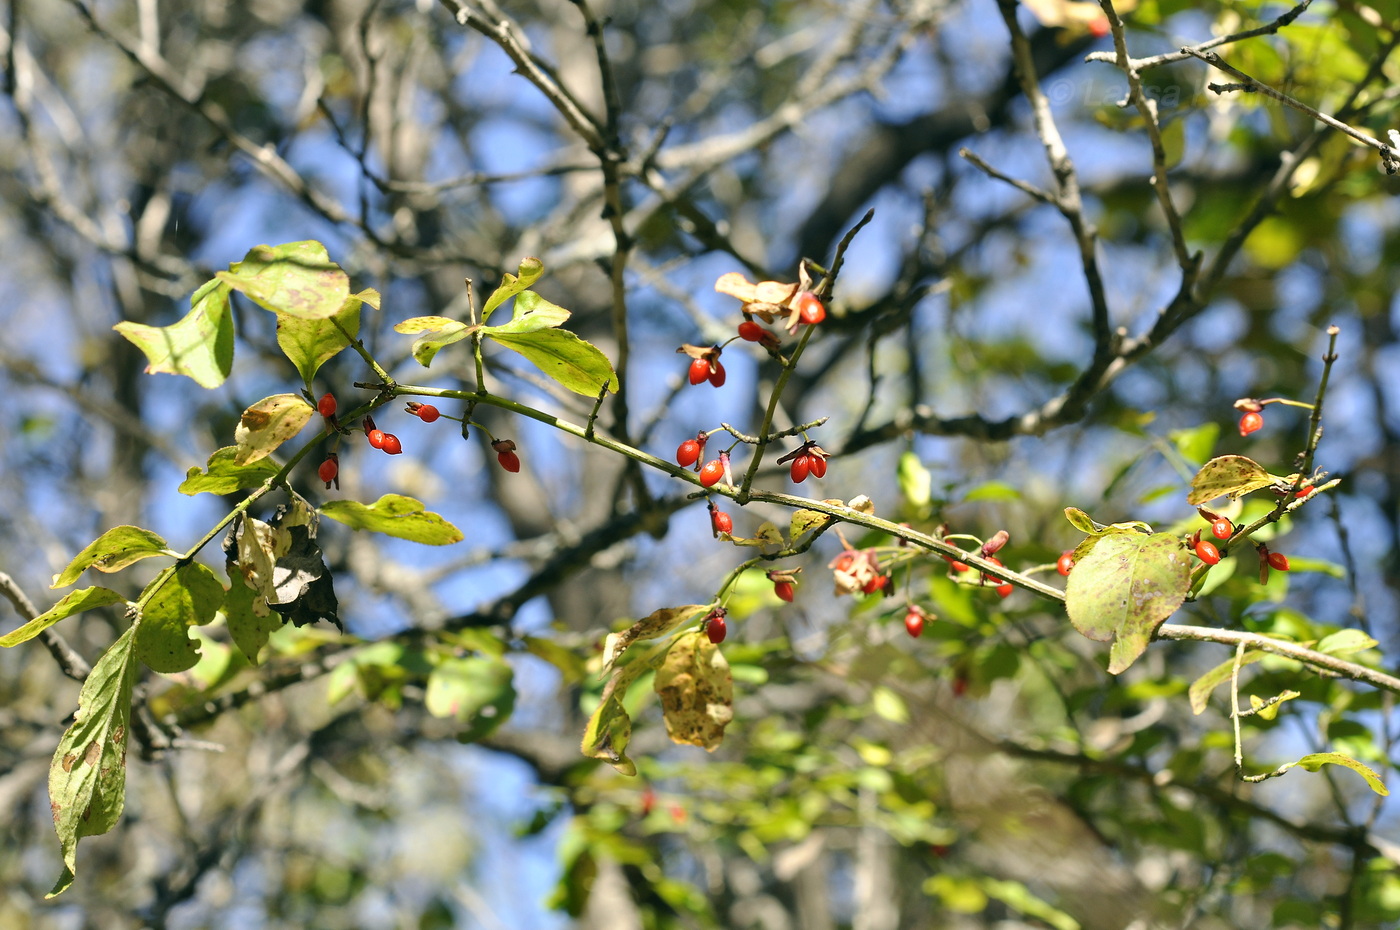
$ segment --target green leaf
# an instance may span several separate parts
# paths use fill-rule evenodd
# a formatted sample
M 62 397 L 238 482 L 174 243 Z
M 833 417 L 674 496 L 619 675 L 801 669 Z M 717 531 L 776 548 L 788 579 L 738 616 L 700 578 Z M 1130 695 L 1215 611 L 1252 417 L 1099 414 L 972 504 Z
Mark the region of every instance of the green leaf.
M 516 697 L 511 666 L 500 660 L 478 656 L 460 659 L 449 659 L 438 666 L 429 674 L 425 697 L 425 706 L 429 713 L 438 718 L 454 718 L 466 724 L 467 728 L 458 735 L 458 741 L 465 743 L 477 741 L 487 736 L 502 724 L 512 713 Z
M 1227 455 L 1214 458 L 1207 462 L 1192 479 L 1191 490 L 1187 499 L 1192 506 L 1199 506 L 1223 495 L 1229 495 L 1232 499 L 1255 490 L 1266 487 L 1284 479 L 1274 476 L 1256 462 L 1242 455 Z
M 1382 796 L 1388 796 L 1389 792 L 1377 773 L 1361 762 L 1336 752 L 1316 753 L 1305 756 L 1296 762 L 1281 768 L 1286 769 L 1295 765 L 1300 766 L 1311 772 L 1318 772 L 1324 764 L 1335 764 L 1351 769 L 1363 777 L 1374 792 Z
M 467 338 L 476 328 L 462 322 L 439 316 L 426 316 L 407 319 L 395 325 L 394 330 L 402 334 L 423 333 L 412 345 L 412 355 L 423 367 L 429 367 L 432 360 L 441 348 Z
M 526 290 L 541 277 L 544 271 L 543 263 L 538 258 L 528 257 L 521 261 L 518 267 L 518 276 L 507 273 L 503 274 L 502 282 L 487 300 L 482 309 L 482 322 L 486 322 L 496 308 L 512 297 Z
M 1352 654 L 1376 647 L 1380 643 L 1359 629 L 1344 629 L 1324 637 L 1315 647 L 1316 651 L 1338 656 Z
M 644 656 L 638 656 L 623 664 L 616 665 L 603 691 L 599 702 L 586 725 L 580 748 L 585 757 L 603 759 L 624 775 L 636 775 L 636 766 L 625 754 L 631 733 L 631 721 L 623 702 L 630 685 L 648 671 L 653 670 L 664 658 L 671 643 L 661 643 Z
M 604 390 L 615 392 L 618 386 L 617 377 L 610 362 L 600 350 L 567 330 L 544 329 L 533 332 L 515 334 L 486 331 L 494 341 L 523 355 L 562 386 L 581 395 L 595 397 Z
M 711 752 L 720 745 L 727 725 L 733 718 L 732 677 L 727 663 L 717 646 L 700 630 L 676 637 L 655 676 L 654 689 L 660 698 L 667 732 L 673 742 L 700 746 Z
M 217 450 L 210 456 L 205 470 L 193 467 L 188 470 L 186 476 L 177 489 L 180 493 L 192 496 L 201 493 L 228 494 L 260 486 L 280 470 L 276 463 L 263 458 L 241 466 L 236 460 L 237 446 L 226 446 Z
M 1219 437 L 1220 427 L 1217 423 L 1209 422 L 1194 428 L 1170 432 L 1168 437 L 1184 460 L 1194 465 L 1205 462 L 1212 452 Z
M 233 458 L 235 465 L 244 466 L 263 459 L 300 432 L 316 411 L 301 395 L 286 393 L 265 397 L 245 410 L 235 431 L 236 446 Z
M 931 501 L 932 476 L 915 453 L 911 451 L 905 451 L 900 456 L 897 468 L 897 480 L 902 495 L 907 503 L 916 510 L 928 507 Z
M 963 500 L 967 502 L 984 501 L 1012 501 L 1021 499 L 1021 492 L 1007 483 L 995 481 L 988 481 L 975 486 L 965 494 Z
M 0 647 L 11 647 L 30 640 L 46 629 L 71 615 L 125 601 L 123 595 L 109 589 L 100 587 L 90 587 L 71 592 L 66 595 L 51 608 L 10 633 L 0 637 Z
M 903 698 L 893 690 L 882 685 L 874 688 L 872 692 L 872 707 L 876 714 L 882 718 L 893 723 L 902 724 L 907 723 L 910 717 L 908 707 Z
M 1283 690 L 1271 704 L 1253 694 L 1249 696 L 1251 707 L 1261 719 L 1271 721 L 1275 719 L 1285 702 L 1301 697 L 1301 693 L 1293 690 Z
M 349 345 L 359 332 L 362 306 L 366 304 L 378 310 L 381 296 L 372 288 L 346 298 L 340 310 L 329 318 L 308 318 L 278 313 L 277 322 L 277 340 L 285 355 L 297 368 L 304 382 L 309 386 L 321 366 Z
M 161 584 L 150 598 L 136 624 L 135 647 L 137 657 L 155 672 L 169 673 L 183 671 L 192 667 L 201 658 L 196 644 L 189 636 L 189 628 L 209 623 L 223 603 L 225 590 L 210 569 L 199 563 L 190 563 L 179 567 L 172 576 L 156 579 L 151 585 Z
M 576 652 L 547 637 L 537 637 L 526 634 L 521 639 L 527 651 L 554 666 L 562 675 L 566 684 L 575 684 L 582 680 L 586 673 L 586 665 L 584 659 Z
M 84 571 L 90 567 L 105 573 L 116 572 L 140 560 L 161 555 L 173 555 L 164 539 L 155 533 L 136 526 L 122 525 L 108 530 L 81 551 L 62 572 L 54 576 L 51 587 L 60 588 L 73 584 Z
M 513 319 L 507 323 L 484 329 L 487 334 L 497 333 L 522 334 L 560 326 L 570 318 L 571 312 L 546 300 L 532 291 L 524 291 L 518 295 L 515 302 Z
M 611 633 L 606 637 L 603 654 L 603 671 L 609 671 L 622 653 L 634 642 L 658 638 L 694 619 L 701 613 L 708 610 L 710 605 L 693 604 L 659 609 L 639 620 L 624 631 Z
M 331 262 L 324 246 L 317 241 L 302 241 L 276 246 L 259 245 L 248 252 L 243 261 L 232 264 L 229 271 L 216 273 L 216 278 L 249 298 L 262 307 L 280 314 L 303 319 L 327 319 L 341 312 L 350 296 L 348 275 L 335 263 Z
M 148 357 L 147 373 L 167 373 L 187 376 L 206 389 L 219 387 L 231 373 L 234 351 L 234 328 L 229 299 L 229 288 L 217 281 L 210 281 L 194 293 L 190 312 L 178 322 L 165 327 L 155 327 L 128 321 L 117 324 L 113 327 Z
M 124 805 L 127 744 L 129 733 L 132 691 L 136 675 L 134 626 L 121 635 L 98 660 L 81 688 L 75 720 L 63 735 L 54 754 L 49 773 L 49 790 L 55 827 L 60 842 L 64 871 L 47 897 L 58 896 L 74 882 L 76 868 L 76 848 L 80 837 L 104 834 L 118 822 Z
M 1169 534 L 1142 535 L 1134 533 L 1107 534 L 1082 560 L 1077 561 L 1066 585 L 1066 605 L 1071 622 L 1080 633 L 1094 640 L 1114 640 L 1110 655 L 1109 673 L 1118 674 L 1127 669 L 1145 650 L 1157 628 L 1182 604 L 1189 588 L 1192 564 L 1178 538 Z
M 323 515 L 358 530 L 369 530 L 395 537 L 428 545 L 447 545 L 463 540 L 462 533 L 452 524 L 436 513 L 424 510 L 424 503 L 410 497 L 394 494 L 385 494 L 371 506 L 349 500 L 327 501 L 319 509 Z
M 226 625 L 235 644 L 253 665 L 257 665 L 259 655 L 272 633 L 281 628 L 285 621 L 284 615 L 271 609 L 264 597 L 246 583 L 241 572 L 235 569 L 229 571 L 230 587 L 225 595 L 223 609 Z

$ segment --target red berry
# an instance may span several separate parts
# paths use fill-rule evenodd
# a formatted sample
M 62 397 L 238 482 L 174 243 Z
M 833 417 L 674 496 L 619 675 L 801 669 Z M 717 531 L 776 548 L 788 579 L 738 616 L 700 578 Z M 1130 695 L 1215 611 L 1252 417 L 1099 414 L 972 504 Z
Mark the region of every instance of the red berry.
M 966 572 L 970 570 L 970 568 L 966 563 L 955 560 L 949 560 L 949 564 L 952 571 L 957 572 Z
M 983 573 L 983 581 L 987 583 L 992 583 L 1001 584 L 1002 580 L 994 575 Z M 995 556 L 986 557 L 986 561 L 997 567 L 1003 567 L 1003 563 Z
M 691 361 L 688 376 L 690 384 L 696 385 L 710 378 L 711 373 L 710 368 L 710 362 L 706 359 L 698 358 Z
M 1106 17 L 1100 15 L 1089 22 L 1088 29 L 1091 35 L 1096 38 L 1102 38 L 1109 34 L 1110 30 L 1110 26 Z
M 317 407 L 319 413 L 324 417 L 329 418 L 335 415 L 337 408 L 337 403 L 335 398 L 332 393 L 327 392 L 319 399 Z
M 1014 590 L 1014 586 L 1009 583 L 1003 583 L 996 588 L 997 593 L 1001 598 L 1005 598 L 1011 594 Z
M 1233 532 L 1233 525 L 1227 518 L 1221 517 L 1214 521 L 1211 528 L 1212 534 L 1218 539 L 1224 540 L 1229 538 Z
M 724 534 L 731 534 L 733 529 L 732 517 L 728 514 L 713 507 L 711 513 L 712 529 L 715 535 Z
M 696 440 L 692 439 L 682 442 L 676 452 L 676 460 L 678 464 L 683 467 L 688 467 L 694 464 L 698 460 L 701 453 L 701 446 Z
M 1317 489 L 1314 487 L 1302 487 L 1295 494 L 1295 499 L 1303 499 L 1312 495 Z
M 814 477 L 819 479 L 824 478 L 827 471 L 827 462 L 825 458 L 819 455 L 813 454 L 808 456 L 809 460 L 810 473 Z
M 498 462 L 503 469 L 511 473 L 518 473 L 521 467 L 521 463 L 518 454 L 513 451 L 508 450 L 497 453 Z
M 700 484 L 705 487 L 711 487 L 720 481 L 724 471 L 722 463 L 717 459 L 708 461 L 700 470 L 699 475 Z
M 429 423 L 433 422 L 440 417 L 440 411 L 434 405 L 426 404 L 410 403 L 408 407 L 408 412 L 417 416 L 425 423 Z
M 866 594 L 870 594 L 882 589 L 887 585 L 889 580 L 888 576 L 882 575 L 876 575 L 864 584 L 862 591 Z
M 1269 565 L 1276 570 L 1286 572 L 1290 569 L 1289 562 L 1286 556 L 1278 552 L 1270 552 L 1267 559 Z
M 969 688 L 970 682 L 966 676 L 960 673 L 953 680 L 951 686 L 952 691 L 955 697 L 960 697 L 964 695 Z
M 1064 576 L 1068 576 L 1074 565 L 1073 551 L 1064 551 L 1057 561 L 1056 566 L 1058 573 Z
M 775 582 L 774 593 L 782 600 L 789 603 L 793 602 L 795 597 L 794 586 L 791 582 L 785 581 Z
M 1241 418 L 1239 424 L 1239 430 L 1241 437 L 1246 436 L 1261 429 L 1264 424 L 1262 415 L 1255 411 L 1247 411 Z
M 707 636 L 711 643 L 718 645 L 726 639 L 727 629 L 726 621 L 723 616 L 713 615 L 707 620 L 705 631 Z
M 811 466 L 810 462 L 811 457 L 807 455 L 802 455 L 792 461 L 790 468 L 790 472 L 791 480 L 795 483 L 802 483 L 808 476 Z
M 403 450 L 399 439 L 395 434 L 389 433 L 382 433 L 382 450 L 391 455 L 401 454 Z
M 738 325 L 737 332 L 741 339 L 752 342 L 758 342 L 762 340 L 765 331 L 762 326 L 751 320 L 746 320 Z
M 716 360 L 713 371 L 708 374 L 708 381 L 716 388 L 723 386 L 726 380 L 726 373 L 722 364 Z
M 820 323 L 826 318 L 826 311 L 821 301 L 811 291 L 804 291 L 798 295 L 797 302 L 800 321 L 806 324 L 815 325 Z
M 383 449 L 386 438 L 386 434 L 377 429 L 372 429 L 367 432 L 367 438 L 368 442 L 374 449 Z
M 1221 556 L 1216 546 L 1208 540 L 1200 540 L 1195 547 L 1195 551 L 1198 557 L 1203 562 L 1208 565 L 1212 565 L 1216 564 L 1220 561 Z
M 922 633 L 924 628 L 925 622 L 923 615 L 918 611 L 910 609 L 904 619 L 904 623 L 906 630 L 911 637 L 918 638 Z
M 338 475 L 338 462 L 335 454 L 331 454 L 322 462 L 318 469 L 318 475 L 325 484 L 328 490 Z

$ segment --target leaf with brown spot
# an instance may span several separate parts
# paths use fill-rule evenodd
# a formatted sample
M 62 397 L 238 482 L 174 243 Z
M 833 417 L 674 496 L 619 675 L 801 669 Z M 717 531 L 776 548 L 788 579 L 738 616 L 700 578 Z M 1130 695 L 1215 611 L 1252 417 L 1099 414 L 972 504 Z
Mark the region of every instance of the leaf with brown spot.
M 655 677 L 654 688 L 661 700 L 668 735 L 674 742 L 695 745 L 712 752 L 722 741 L 725 728 L 733 716 L 733 698 L 732 677 L 727 662 L 701 629 L 676 637 Z
M 55 826 L 61 845 L 64 870 L 48 897 L 59 895 L 71 885 L 75 877 L 77 844 L 80 837 L 104 834 L 118 822 L 124 805 L 126 736 L 129 731 L 132 691 L 136 676 L 135 625 L 120 636 L 94 665 L 81 690 L 74 722 L 65 732 L 55 752 L 49 775 L 49 790 Z

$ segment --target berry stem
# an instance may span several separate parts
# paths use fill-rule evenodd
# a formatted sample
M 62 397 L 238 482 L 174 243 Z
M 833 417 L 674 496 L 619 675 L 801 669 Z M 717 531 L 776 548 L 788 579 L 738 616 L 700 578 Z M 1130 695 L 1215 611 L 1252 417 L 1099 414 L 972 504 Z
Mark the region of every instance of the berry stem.
M 804 350 L 811 338 L 816 327 L 808 326 L 803 329 L 796 346 L 782 365 L 780 373 L 771 393 L 757 437 L 754 453 L 749 466 L 744 475 L 736 499 L 741 505 L 748 502 L 753 481 L 762 462 L 763 454 L 770 441 L 769 436 L 780 399 Z

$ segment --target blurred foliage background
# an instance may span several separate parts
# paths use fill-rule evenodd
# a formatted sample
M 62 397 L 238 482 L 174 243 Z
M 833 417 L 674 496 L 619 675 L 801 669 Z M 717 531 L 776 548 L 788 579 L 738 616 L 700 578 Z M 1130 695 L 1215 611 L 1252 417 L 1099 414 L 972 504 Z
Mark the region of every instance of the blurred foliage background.
M 1012 12 L 1081 186 L 1108 324 L 1135 348 L 1109 369 L 1078 242 L 1060 212 L 959 157 L 965 146 L 1000 173 L 1055 190 L 1000 9 L 989 0 L 457 2 L 10 1 L 0 22 L 5 97 L 0 106 L 0 282 L 0 567 L 44 610 L 51 576 L 106 527 L 134 522 L 188 546 L 233 502 L 177 494 L 179 479 L 230 440 L 240 410 L 263 395 L 298 388 L 265 313 L 242 305 L 234 377 L 216 392 L 145 370 L 115 322 L 173 323 L 196 285 L 258 243 L 315 238 L 385 305 L 362 324 L 367 346 L 403 381 L 453 388 L 474 383 L 465 353 L 420 370 L 391 326 L 407 316 L 465 314 L 464 277 L 484 293 L 529 254 L 550 271 L 540 289 L 624 370 L 624 396 L 604 406 L 601 424 L 662 458 L 699 428 L 757 425 L 776 371 L 762 356 L 731 348 L 725 388 L 685 387 L 676 345 L 725 340 L 739 318 L 712 284 L 725 271 L 793 281 L 799 257 L 823 263 L 868 207 L 876 217 L 853 241 L 825 322 L 785 396 L 778 426 L 830 416 L 813 437 L 835 455 L 826 479 L 791 489 L 818 497 L 870 496 L 881 516 L 985 537 L 1009 530 L 1008 566 L 1046 566 L 1078 540 L 1062 508 L 1189 532 L 1188 475 L 1211 454 L 1240 451 L 1285 474 L 1305 442 L 1306 412 L 1270 405 L 1263 432 L 1236 436 L 1237 397 L 1314 397 L 1329 323 L 1342 328 L 1317 463 L 1343 482 L 1279 527 L 1295 571 L 1258 586 L 1251 555 L 1176 619 L 1309 640 L 1355 626 L 1395 653 L 1400 482 L 1400 344 L 1393 295 L 1400 258 L 1400 210 L 1374 151 L 1260 95 L 1210 91 L 1226 78 L 1190 57 L 1144 70 L 1184 241 L 1205 270 L 1187 283 L 1153 184 L 1153 150 L 1121 69 L 1085 54 L 1112 51 L 1114 38 L 1051 2 Z M 52 903 L 41 899 L 58 870 L 44 772 L 78 689 L 34 643 L 0 656 L 0 925 L 9 928 L 895 928 L 1367 927 L 1400 920 L 1396 811 L 1341 769 L 1244 785 L 1234 775 L 1227 700 L 1191 714 L 1188 683 L 1232 654 L 1221 645 L 1158 643 L 1123 677 L 1106 675 L 1106 648 L 1074 633 L 1058 604 L 951 583 L 937 558 L 901 573 L 895 598 L 838 599 L 830 592 L 830 537 L 805 558 L 796 604 L 782 604 L 762 577 L 743 579 L 729 602 L 737 716 L 716 753 L 672 745 L 637 687 L 634 780 L 579 755 L 577 741 L 599 691 L 597 651 L 606 632 L 663 606 L 705 602 L 743 552 L 711 538 L 704 506 L 662 475 L 640 479 L 597 448 L 481 408 L 493 431 L 520 443 L 523 473 L 501 472 L 482 438 L 399 417 L 405 456 L 343 455 L 341 495 L 413 494 L 469 532 L 446 552 L 322 528 L 350 637 L 284 629 L 255 669 L 213 628 L 195 671 L 142 680 L 137 707 L 172 744 L 131 757 L 126 817 L 113 834 L 83 843 L 79 885 Z M 1215 51 L 1249 74 L 1380 139 L 1395 123 L 1400 2 L 1337 0 Z M 1246 766 L 1257 773 L 1311 751 L 1343 750 L 1390 778 L 1392 698 L 1272 659 L 1248 668 L 1241 683 L 1260 697 L 1300 690 L 1274 721 L 1246 720 Z M 1124 15 L 1129 52 L 1140 58 L 1275 23 L 1287 5 L 1144 0 Z M 598 157 L 505 51 L 538 63 L 589 114 L 613 160 Z M 491 367 L 495 389 L 582 422 L 590 406 L 555 396 L 504 358 Z M 123 618 L 97 610 L 61 627 L 90 661 L 115 637 Z M 345 400 L 368 371 L 347 352 L 317 379 Z M 899 623 L 910 600 L 939 616 L 917 641 Z M 757 505 L 733 512 L 740 535 L 783 513 Z M 139 566 L 106 581 L 131 595 L 149 575 Z M 629 249 L 617 250 L 612 219 L 620 211 Z M 308 467 L 300 491 L 325 498 Z

